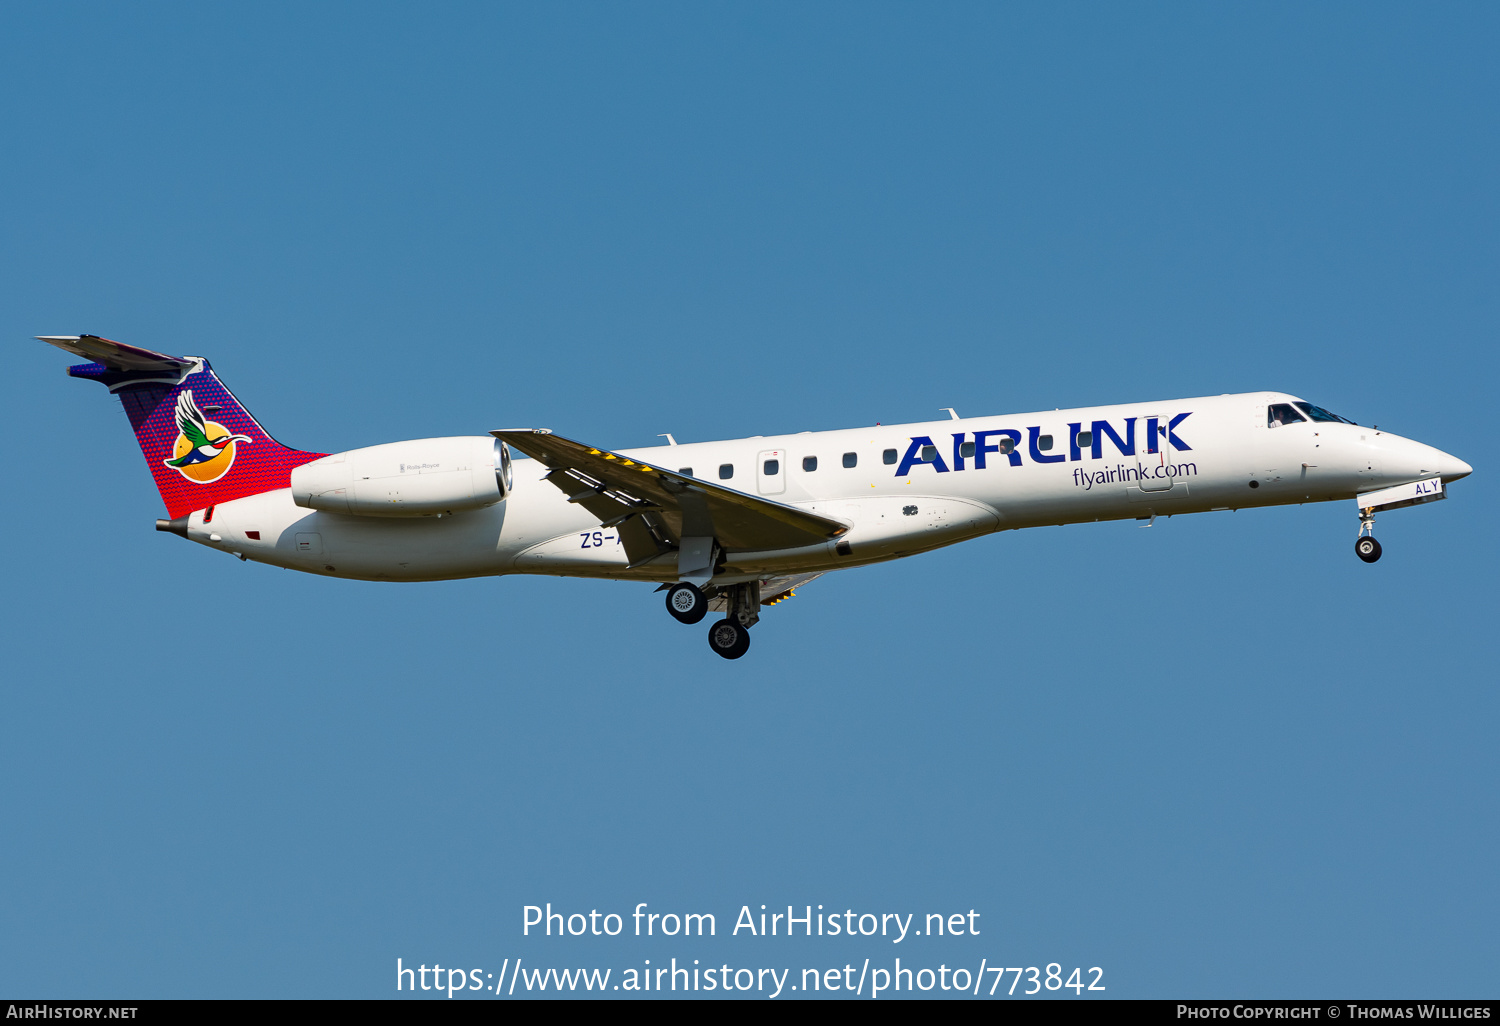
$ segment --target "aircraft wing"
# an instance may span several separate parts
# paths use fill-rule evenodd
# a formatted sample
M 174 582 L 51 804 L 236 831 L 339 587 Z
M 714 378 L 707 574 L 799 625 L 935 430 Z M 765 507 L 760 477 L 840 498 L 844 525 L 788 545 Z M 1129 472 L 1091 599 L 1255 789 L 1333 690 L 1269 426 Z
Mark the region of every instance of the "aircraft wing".
M 725 551 L 757 551 L 799 547 L 821 543 L 846 533 L 846 524 L 784 504 L 735 490 L 559 436 L 543 429 L 492 430 L 492 434 L 551 469 L 545 478 L 608 526 L 617 527 L 632 566 L 676 549 L 683 537 L 714 537 Z
M 194 362 L 178 357 L 162 354 L 91 335 L 73 336 L 37 336 L 38 339 L 115 371 L 141 371 L 176 374 L 192 366 Z

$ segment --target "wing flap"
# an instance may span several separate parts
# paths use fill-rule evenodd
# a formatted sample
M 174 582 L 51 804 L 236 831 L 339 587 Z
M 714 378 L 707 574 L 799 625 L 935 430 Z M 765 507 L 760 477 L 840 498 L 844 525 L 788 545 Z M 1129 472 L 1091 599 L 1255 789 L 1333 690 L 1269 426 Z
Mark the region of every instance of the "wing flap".
M 552 469 L 546 478 L 603 522 L 619 517 L 639 519 L 662 546 L 676 546 L 684 536 L 714 536 L 726 551 L 761 551 L 814 545 L 842 535 L 848 528 L 843 523 L 777 502 L 724 487 L 544 431 L 534 430 L 497 430 L 490 433 Z M 640 562 L 627 544 L 627 554 L 633 564 Z M 622 527 L 631 520 L 616 520 Z
M 602 526 L 617 529 L 629 563 L 635 566 L 672 549 L 672 544 L 662 536 L 660 525 L 647 520 L 649 515 L 661 511 L 656 505 L 609 487 L 605 482 L 572 468 L 560 467 L 551 470 L 543 478 L 563 491 L 569 502 L 578 504 L 600 520 Z
M 760 596 L 761 606 L 770 606 L 795 596 L 795 590 L 823 575 L 823 571 L 774 577 L 762 582 Z M 720 590 L 709 602 L 709 611 L 720 612 L 727 612 L 729 608 L 728 596 Z

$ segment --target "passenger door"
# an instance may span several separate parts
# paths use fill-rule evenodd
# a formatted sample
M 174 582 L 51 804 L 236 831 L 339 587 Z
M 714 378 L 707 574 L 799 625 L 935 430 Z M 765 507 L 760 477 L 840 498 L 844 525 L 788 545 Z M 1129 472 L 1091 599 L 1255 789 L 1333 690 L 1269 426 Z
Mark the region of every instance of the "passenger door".
M 1142 491 L 1157 492 L 1171 490 L 1175 481 L 1173 462 L 1173 449 L 1168 439 L 1169 416 L 1151 415 L 1141 419 L 1144 431 L 1137 449 L 1137 466 L 1140 476 L 1135 483 Z

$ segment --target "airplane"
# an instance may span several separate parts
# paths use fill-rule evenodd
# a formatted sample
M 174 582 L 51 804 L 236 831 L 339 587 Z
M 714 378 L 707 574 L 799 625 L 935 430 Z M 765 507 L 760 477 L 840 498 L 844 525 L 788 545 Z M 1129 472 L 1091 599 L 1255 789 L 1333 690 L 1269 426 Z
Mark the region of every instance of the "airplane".
M 224 386 L 205 358 L 162 354 L 91 335 L 37 337 L 90 362 L 69 367 L 69 376 L 101 382 L 121 400 L 168 511 L 155 527 L 240 558 L 325 576 L 371 581 L 426 581 L 515 574 L 538 574 L 656 583 L 671 616 L 688 625 L 722 612 L 709 631 L 710 649 L 728 660 L 743 656 L 761 612 L 823 573 L 897 559 L 1008 529 L 1127 519 L 1148 521 L 1181 514 L 1353 499 L 1360 519 L 1355 554 L 1368 564 L 1382 556 L 1373 532 L 1375 513 L 1444 500 L 1449 484 L 1472 473 L 1471 465 L 1432 446 L 1354 422 L 1287 393 L 1257 392 L 970 418 L 947 409 L 949 420 L 677 444 L 614 451 L 538 428 L 492 430 L 485 435 L 399 441 L 332 454 L 293 450 L 277 443 Z

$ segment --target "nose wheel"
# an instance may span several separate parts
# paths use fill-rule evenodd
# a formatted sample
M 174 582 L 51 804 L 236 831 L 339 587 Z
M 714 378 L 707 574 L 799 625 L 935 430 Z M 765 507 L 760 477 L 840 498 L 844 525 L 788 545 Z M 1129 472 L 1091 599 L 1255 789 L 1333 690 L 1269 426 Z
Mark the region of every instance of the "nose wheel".
M 1374 563 L 1380 559 L 1382 552 L 1381 544 L 1373 537 L 1374 518 L 1373 509 L 1365 508 L 1360 511 L 1361 526 L 1360 533 L 1357 538 L 1355 548 L 1357 557 L 1367 563 Z
M 708 600 L 697 586 L 688 582 L 679 582 L 669 589 L 666 596 L 666 606 L 669 613 L 680 622 L 687 624 L 699 623 L 705 616 L 708 609 Z

